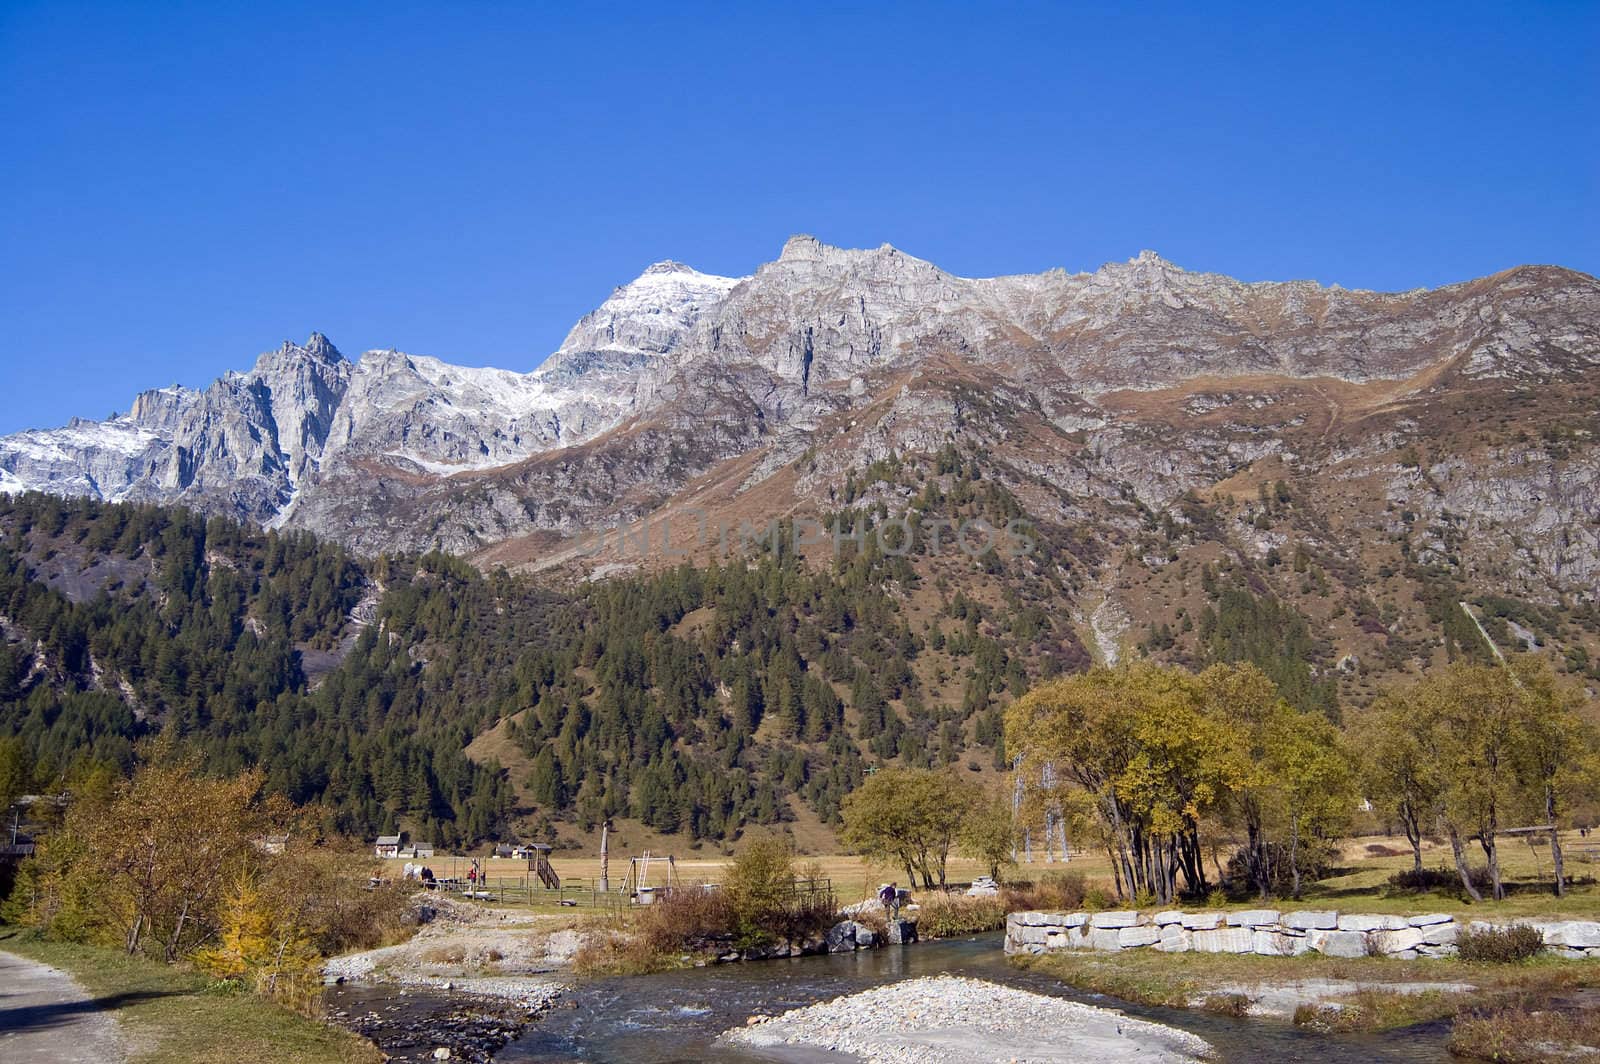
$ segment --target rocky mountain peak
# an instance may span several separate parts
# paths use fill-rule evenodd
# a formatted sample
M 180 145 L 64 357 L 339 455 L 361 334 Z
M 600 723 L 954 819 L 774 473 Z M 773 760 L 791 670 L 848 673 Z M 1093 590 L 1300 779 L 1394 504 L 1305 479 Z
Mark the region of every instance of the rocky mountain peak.
M 302 347 L 305 352 L 313 357 L 321 360 L 334 362 L 343 361 L 344 357 L 332 343 L 322 333 L 314 331 Z
M 978 412 L 1000 420 L 1034 406 L 1054 425 L 1096 426 L 1108 446 L 1122 440 L 1117 396 L 1198 387 L 1197 381 L 1248 380 L 1265 395 L 1319 380 L 1331 393 L 1347 386 L 1435 379 L 1456 365 L 1472 380 L 1576 380 L 1600 366 L 1600 285 L 1590 276 L 1534 266 L 1435 290 L 1384 294 L 1323 287 L 1310 282 L 1254 283 L 1183 269 L 1149 250 L 1090 272 L 962 278 L 894 247 L 838 248 L 799 234 L 749 277 L 718 277 L 671 259 L 651 264 L 578 321 L 556 353 L 532 374 L 466 367 L 391 350 L 369 351 L 353 364 L 320 332 L 264 353 L 249 372 L 226 374 L 205 390 L 163 389 L 142 393 L 127 416 L 0 438 L 0 488 L 183 503 L 264 522 L 288 522 L 372 551 L 443 543 L 462 551 L 537 531 L 566 530 L 665 498 L 715 463 L 773 448 L 758 468 L 772 469 L 817 443 L 838 414 L 880 400 L 891 404 L 901 443 L 878 441 L 864 463 L 897 446 L 928 450 L 969 432 Z M 1083 478 L 1053 453 L 1028 457 L 1072 484 Z M 983 388 L 948 402 L 937 392 L 967 374 Z M 912 383 L 898 400 L 879 390 L 892 375 Z M 1141 484 L 1155 476 L 1130 460 L 1122 478 Z M 1220 413 L 1232 400 L 1203 398 L 1194 409 Z M 1261 429 L 1248 448 L 1271 448 L 1274 430 Z
M 812 260 L 820 258 L 826 246 L 815 237 L 808 234 L 797 234 L 790 237 L 782 247 L 778 261 L 803 260 Z

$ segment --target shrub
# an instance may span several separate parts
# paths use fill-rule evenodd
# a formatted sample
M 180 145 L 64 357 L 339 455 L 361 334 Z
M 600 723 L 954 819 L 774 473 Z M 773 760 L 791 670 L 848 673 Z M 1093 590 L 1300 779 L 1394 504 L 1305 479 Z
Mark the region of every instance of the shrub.
M 1524 961 L 1538 955 L 1544 948 L 1543 936 L 1539 929 L 1524 923 L 1504 928 L 1491 928 L 1479 931 L 1469 930 L 1461 934 L 1457 940 L 1458 956 L 1465 961 L 1497 963 L 1512 963 Z
M 731 942 L 735 922 L 732 904 L 726 892 L 696 885 L 672 889 L 658 896 L 654 903 L 639 910 L 637 927 L 642 946 L 651 951 L 661 953 L 691 952 L 719 942 Z
M 947 938 L 974 934 L 1004 928 L 1007 905 L 998 897 L 953 897 L 936 895 L 921 903 L 917 923 L 918 938 Z
M 1295 851 L 1302 887 L 1326 877 L 1331 871 L 1336 850 L 1332 843 L 1322 839 L 1302 839 Z M 1268 842 L 1266 849 L 1269 866 L 1269 893 L 1276 896 L 1286 896 L 1293 892 L 1294 868 L 1290 862 L 1290 846 L 1277 842 Z M 1241 846 L 1231 854 L 1224 869 L 1225 886 L 1235 896 L 1246 896 L 1258 894 L 1258 885 L 1250 875 L 1250 850 Z
M 1464 895 L 1460 877 L 1454 868 L 1442 866 L 1436 868 L 1408 869 L 1396 872 L 1386 880 L 1386 890 L 1391 893 L 1442 893 L 1454 896 Z M 1493 889 L 1487 867 L 1469 867 L 1468 874 L 1474 885 L 1481 892 L 1487 892 Z
M 1071 911 L 1079 909 L 1083 904 L 1086 891 L 1084 878 L 1081 873 L 1073 871 L 1047 874 L 1032 882 L 1009 883 L 1002 889 L 1001 898 L 1007 911 L 1041 910 L 1056 911 Z

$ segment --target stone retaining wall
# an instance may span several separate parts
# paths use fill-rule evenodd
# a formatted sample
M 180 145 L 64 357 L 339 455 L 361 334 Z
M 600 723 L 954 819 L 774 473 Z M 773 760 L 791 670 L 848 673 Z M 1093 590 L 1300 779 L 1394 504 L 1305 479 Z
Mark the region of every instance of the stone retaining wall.
M 1387 956 L 1404 958 L 1452 956 L 1456 951 L 1455 940 L 1464 928 L 1476 931 L 1522 923 L 1540 928 L 1548 949 L 1560 956 L 1600 958 L 1600 921 L 1529 919 L 1493 924 L 1479 920 L 1463 923 L 1444 913 L 1410 916 L 1256 909 L 1239 911 L 1166 911 L 1147 913 L 1128 911 L 1061 913 L 1030 911 L 1011 913 L 1007 918 L 1004 950 L 1009 954 L 1038 954 L 1058 950 L 1118 951 L 1145 947 L 1163 952 L 1200 952 L 1292 956 L 1312 951 L 1335 957 Z

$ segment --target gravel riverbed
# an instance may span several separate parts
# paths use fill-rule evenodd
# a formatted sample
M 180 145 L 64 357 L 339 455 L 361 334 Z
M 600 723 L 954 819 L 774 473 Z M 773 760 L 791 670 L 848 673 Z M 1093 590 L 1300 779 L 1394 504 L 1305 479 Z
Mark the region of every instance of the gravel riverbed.
M 899 982 L 787 1012 L 777 1017 L 753 1017 L 750 1025 L 724 1033 L 726 1041 L 753 1047 L 806 1046 L 851 1054 L 870 1064 L 992 1064 L 997 1061 L 1049 1064 L 1132 1061 L 1144 1064 L 1182 1064 L 1203 1059 L 1211 1048 L 1193 1034 L 1104 1009 L 970 978 L 937 976 Z

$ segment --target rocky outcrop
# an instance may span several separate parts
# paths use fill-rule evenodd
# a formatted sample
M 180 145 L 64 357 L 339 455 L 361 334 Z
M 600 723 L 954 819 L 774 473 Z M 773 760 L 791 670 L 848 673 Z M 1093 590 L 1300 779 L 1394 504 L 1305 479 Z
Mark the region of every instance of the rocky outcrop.
M 142 393 L 126 415 L 0 438 L 0 489 L 180 503 L 270 524 L 309 529 L 365 551 L 437 547 L 468 553 L 517 537 L 565 536 L 650 512 L 722 462 L 747 458 L 741 492 L 798 468 L 793 491 L 830 501 L 849 471 L 894 454 L 933 453 L 948 443 L 1005 460 L 1042 519 L 1130 534 L 1145 520 L 1122 503 L 1163 511 L 1261 461 L 1292 463 L 1306 476 L 1385 479 L 1375 490 L 1406 498 L 1423 517 L 1467 522 L 1471 533 L 1514 530 L 1517 569 L 1558 590 L 1593 585 L 1596 449 L 1584 430 L 1546 441 L 1436 457 L 1429 466 L 1395 466 L 1391 450 L 1434 437 L 1415 419 L 1343 444 L 1313 430 L 1315 418 L 1340 416 L 1342 388 L 1397 382 L 1393 397 L 1588 379 L 1600 362 L 1600 283 L 1559 267 L 1528 267 L 1430 291 L 1374 294 L 1305 282 L 1249 283 L 1181 268 L 1150 252 L 1089 272 L 962 278 L 890 246 L 852 251 L 797 236 L 747 278 L 714 277 L 673 262 L 656 263 L 578 322 L 542 368 L 532 373 L 464 367 L 393 350 L 370 351 L 352 364 L 321 335 L 263 354 L 249 372 L 227 374 L 203 390 L 172 388 Z

